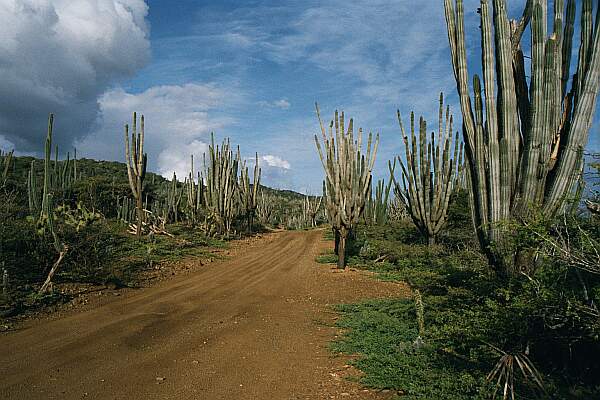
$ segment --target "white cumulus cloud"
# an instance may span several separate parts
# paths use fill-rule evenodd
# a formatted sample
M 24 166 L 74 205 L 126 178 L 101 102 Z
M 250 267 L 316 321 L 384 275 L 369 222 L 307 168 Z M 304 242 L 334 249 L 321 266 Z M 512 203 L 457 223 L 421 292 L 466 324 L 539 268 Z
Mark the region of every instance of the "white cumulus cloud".
M 191 83 L 183 85 L 169 85 L 150 88 L 143 92 L 135 94 L 129 93 L 120 88 L 108 91 L 99 100 L 101 112 L 97 124 L 98 128 L 95 132 L 77 143 L 78 152 L 86 157 L 105 159 L 124 160 L 124 124 L 131 124 L 133 110 L 145 115 L 145 150 L 148 154 L 149 169 L 171 178 L 174 170 L 179 178 L 187 176 L 190 166 L 190 154 L 194 155 L 196 172 L 201 167 L 202 155 L 207 149 L 211 130 L 217 133 L 215 140 L 220 143 L 219 131 L 232 123 L 233 119 L 218 115 L 218 107 L 225 98 L 235 101 L 235 97 L 226 90 L 210 84 Z
M 266 101 L 259 101 L 258 103 L 261 107 L 270 108 L 278 108 L 283 110 L 287 110 L 291 107 L 291 103 L 286 99 L 278 99 L 280 100 L 270 101 L 272 102 Z
M 279 168 L 283 169 L 288 170 L 292 167 L 291 166 L 289 162 L 277 156 L 268 154 L 269 155 L 264 155 L 260 157 L 261 160 L 265 162 L 267 166 Z

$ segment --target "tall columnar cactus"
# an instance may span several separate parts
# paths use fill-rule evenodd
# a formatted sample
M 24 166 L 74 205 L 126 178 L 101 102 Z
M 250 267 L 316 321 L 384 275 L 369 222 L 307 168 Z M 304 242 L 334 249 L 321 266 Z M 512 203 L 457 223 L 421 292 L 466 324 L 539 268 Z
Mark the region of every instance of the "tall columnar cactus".
M 426 120 L 422 116 L 419 121 L 419 138 L 415 133 L 415 115 L 411 112 L 410 133 L 410 141 L 406 133 L 399 111 L 397 115 L 405 147 L 406 164 L 398 157 L 402 171 L 402 187 L 396 182 L 396 193 L 405 205 L 414 223 L 419 230 L 428 240 L 430 245 L 435 244 L 435 239 L 445 224 L 450 198 L 457 185 L 462 159 L 463 143 L 459 140 L 457 132 L 453 145 L 453 119 L 448 105 L 446 109 L 444 120 L 444 107 L 443 94 L 439 94 L 439 121 L 437 137 L 432 131 L 428 141 Z M 393 177 L 393 171 L 390 165 L 390 170 Z
M 76 148 L 74 148 L 73 165 L 73 181 L 75 181 L 78 179 L 77 162 L 77 152 Z
M 251 186 L 250 182 L 249 171 L 245 161 L 241 164 L 241 157 L 239 147 L 238 148 L 238 152 L 237 159 L 241 166 L 240 171 L 239 187 L 240 203 L 247 220 L 248 231 L 251 231 L 254 216 L 255 216 L 258 203 L 258 192 L 260 184 L 261 170 L 259 166 L 259 161 L 258 154 L 255 155 L 255 165 L 254 167 L 253 182 Z
M 52 143 L 53 125 L 54 115 L 50 114 L 48 122 L 48 127 L 45 145 L 44 171 L 43 186 L 40 214 L 40 218 L 44 219 L 44 218 L 48 219 L 49 227 L 53 233 L 52 214 L 52 205 L 51 180 L 52 176 L 50 166 Z M 30 174 L 35 177 L 33 169 L 34 165 L 32 161 Z
M 236 211 L 238 196 L 237 190 L 238 190 L 237 178 L 238 174 L 238 160 L 234 156 L 228 139 L 224 140 L 220 148 L 214 142 L 214 135 L 211 135 L 211 144 L 209 147 L 209 154 L 208 165 L 204 157 L 204 166 L 206 173 L 206 189 L 204 193 L 205 203 L 212 219 L 216 226 L 218 233 L 229 236 Z
M 472 104 L 466 54 L 463 0 L 445 0 L 445 11 L 453 65 L 463 117 L 463 130 L 476 229 L 481 245 L 495 269 L 502 273 L 511 274 L 534 263 L 517 261 L 523 259 L 517 250 L 507 242 L 502 222 L 524 214 L 532 207 L 540 210 L 550 219 L 561 209 L 577 178 L 582 150 L 587 142 L 600 82 L 600 8 L 596 12 L 595 24 L 592 14 L 593 0 L 582 0 L 581 25 L 581 37 L 575 74 L 571 80 L 570 70 L 576 9 L 576 0 L 561 0 L 554 0 L 552 32 L 548 35 L 547 12 L 547 0 L 528 0 L 521 18 L 517 21 L 508 19 L 506 0 L 492 0 L 492 16 L 488 0 L 482 0 L 480 10 L 483 86 L 477 74 L 473 79 L 474 111 Z M 525 28 L 531 21 L 531 69 L 528 82 L 520 40 Z
M 362 154 L 362 128 L 358 129 L 357 141 L 354 137 L 353 126 L 353 120 L 350 119 L 347 129 L 345 126 L 344 113 L 335 112 L 334 119 L 330 124 L 328 136 L 320 116 L 318 106 L 316 106 L 323 142 L 323 147 L 315 134 L 315 142 L 326 175 L 325 184 L 325 189 L 327 212 L 329 220 L 336 234 L 337 251 L 339 268 L 345 268 L 346 241 L 361 217 L 368 194 L 372 178 L 371 172 L 374 164 L 380 135 L 377 135 L 372 148 L 373 137 L 369 132 L 366 153 Z
M 311 199 L 307 194 L 304 199 L 303 206 L 303 218 L 307 226 L 313 227 L 317 227 L 317 216 L 319 212 L 323 198 L 318 196 Z
M 125 124 L 125 152 L 129 184 L 136 202 L 137 214 L 136 236 L 140 237 L 142 232 L 142 224 L 144 219 L 143 192 L 143 183 L 146 173 L 147 159 L 147 155 L 144 151 L 144 115 L 141 116 L 140 129 L 138 133 L 137 126 L 137 115 L 134 111 L 133 116 L 133 121 L 131 133 L 131 144 L 129 140 L 129 125 Z
M 177 223 L 179 219 L 179 208 L 183 194 L 184 189 L 179 187 L 177 177 L 175 172 L 173 172 L 173 176 L 171 182 L 166 182 L 166 213 L 165 220 L 170 221 Z
M 187 206 L 188 220 L 192 225 L 196 224 L 199 212 L 201 208 L 203 199 L 203 190 L 204 188 L 200 171 L 195 176 L 194 167 L 194 159 L 192 154 L 191 156 L 191 169 L 185 181 L 185 187 Z M 198 184 L 194 183 L 197 178 Z
M 0 188 L 3 188 L 6 184 L 6 183 L 12 163 L 14 150 L 9 152 L 4 152 L 0 149 Z
M 30 166 L 27 183 L 28 200 L 29 210 L 30 214 L 35 216 L 39 215 L 41 210 L 41 206 L 39 202 L 38 193 L 38 189 L 36 176 L 35 165 L 35 160 L 32 160 Z

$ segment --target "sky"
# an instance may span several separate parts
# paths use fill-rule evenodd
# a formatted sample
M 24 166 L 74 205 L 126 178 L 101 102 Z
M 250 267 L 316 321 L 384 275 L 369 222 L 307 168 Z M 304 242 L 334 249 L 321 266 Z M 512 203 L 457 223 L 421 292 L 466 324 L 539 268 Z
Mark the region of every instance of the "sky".
M 387 161 L 404 151 L 395 112 L 398 108 L 407 121 L 411 110 L 433 122 L 437 113 L 439 93 L 443 91 L 459 122 L 460 116 L 451 65 L 442 0 L 423 0 L 416 8 L 413 0 L 300 1 L 80 0 L 0 0 L 0 123 L 0 149 L 16 149 L 18 154 L 42 154 L 48 112 L 55 112 L 55 139 L 64 153 L 75 146 L 80 157 L 124 161 L 123 126 L 131 121 L 134 110 L 145 115 L 149 169 L 170 178 L 174 170 L 181 177 L 188 174 L 190 153 L 200 161 L 213 132 L 218 143 L 228 136 L 250 162 L 257 151 L 265 185 L 319 195 L 323 173 L 312 135 L 320 133 L 314 105 L 318 101 L 323 118 L 328 121 L 336 108 L 354 118 L 355 126 L 381 134 L 374 179 L 388 177 Z M 466 0 L 465 5 L 470 74 L 477 72 L 479 60 L 478 0 Z M 596 114 L 589 149 L 600 152 L 600 125 Z M 514 18 L 520 16 L 524 1 L 510 1 L 509 14 Z

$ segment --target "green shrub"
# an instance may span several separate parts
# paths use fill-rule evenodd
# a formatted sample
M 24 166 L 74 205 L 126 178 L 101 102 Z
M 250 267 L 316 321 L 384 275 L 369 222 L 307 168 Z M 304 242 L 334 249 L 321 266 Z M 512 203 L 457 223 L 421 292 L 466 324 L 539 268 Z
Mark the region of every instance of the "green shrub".
M 412 299 L 373 301 L 339 307 L 343 318 L 337 323 L 348 331 L 333 346 L 335 350 L 362 356 L 354 363 L 365 372 L 362 382 L 372 387 L 394 389 L 404 394 L 400 398 L 445 399 L 489 398 L 494 384 L 486 382 L 486 376 L 495 366 L 501 355 L 496 348 L 511 354 L 526 354 L 543 375 L 546 394 L 541 393 L 531 379 L 524 380 L 515 368 L 516 392 L 520 398 L 552 398 L 583 399 L 600 398 L 600 317 L 595 305 L 600 301 L 600 276 L 572 268 L 562 258 L 545 255 L 540 237 L 524 231 L 518 233 L 519 241 L 540 252 L 535 260 L 538 266 L 534 275 L 517 277 L 511 280 L 497 277 L 488 266 L 485 257 L 479 252 L 460 245 L 469 229 L 467 217 L 456 209 L 449 223 L 457 223 L 440 245 L 430 248 L 411 233 L 410 226 L 361 227 L 357 234 L 357 244 L 360 248 L 354 259 L 357 265 L 378 272 L 382 279 L 404 281 L 422 293 L 425 325 L 424 346 L 418 349 L 412 346 L 417 334 L 417 322 Z M 586 237 L 599 238 L 599 223 L 591 219 L 580 220 L 569 231 L 571 245 L 580 247 Z M 476 243 L 472 233 L 468 243 Z M 558 231 L 548 231 L 548 235 L 556 235 Z

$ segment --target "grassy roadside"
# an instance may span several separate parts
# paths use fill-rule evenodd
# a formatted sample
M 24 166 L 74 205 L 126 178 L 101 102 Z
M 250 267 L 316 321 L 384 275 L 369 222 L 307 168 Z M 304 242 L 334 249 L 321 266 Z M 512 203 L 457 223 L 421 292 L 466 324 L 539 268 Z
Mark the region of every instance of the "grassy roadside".
M 496 384 L 485 380 L 502 355 L 498 350 L 506 350 L 508 354 L 517 354 L 518 349 L 524 349 L 543 377 L 544 392 L 538 388 L 533 379 L 523 379 L 515 365 L 515 390 L 520 399 L 542 398 L 585 399 L 600 398 L 600 384 L 597 377 L 598 367 L 594 360 L 599 349 L 593 334 L 583 337 L 598 321 L 591 321 L 584 327 L 575 323 L 583 316 L 576 312 L 578 298 L 575 290 L 566 290 L 573 278 L 568 271 L 555 265 L 544 266 L 532 281 L 501 282 L 490 272 L 484 259 L 473 242 L 465 241 L 465 230 L 455 229 L 437 245 L 431 248 L 422 243 L 410 224 L 394 224 L 384 227 L 360 227 L 349 260 L 349 266 L 376 272 L 379 279 L 406 282 L 421 294 L 423 307 L 423 327 L 420 333 L 415 299 L 371 300 L 356 304 L 336 306 L 341 316 L 337 325 L 345 330 L 345 334 L 332 344 L 332 351 L 360 356 L 351 362 L 365 373 L 360 382 L 369 387 L 396 391 L 400 399 L 490 399 Z M 576 346 L 586 345 L 586 351 L 568 354 L 568 347 L 574 340 L 566 341 L 565 337 L 580 338 Z M 318 262 L 333 263 L 337 260 L 331 252 L 318 257 Z M 550 329 L 546 321 L 552 316 L 562 318 Z
M 214 252 L 228 247 L 228 242 L 208 237 L 199 230 L 182 224 L 169 225 L 168 231 L 173 236 L 161 235 L 144 236 L 139 239 L 127 233 L 123 223 L 107 220 L 102 220 L 77 233 L 67 232 L 70 246 L 63 263 L 54 278 L 53 290 L 49 293 L 38 296 L 36 282 L 43 280 L 47 271 L 36 267 L 40 264 L 50 265 L 55 257 L 49 244 L 37 236 L 27 224 L 11 227 L 20 230 L 17 232 L 1 230 L 5 254 L 12 262 L 4 264 L 8 275 L 7 293 L 0 300 L 0 318 L 8 318 L 25 315 L 46 309 L 50 310 L 77 297 L 80 293 L 97 288 L 107 287 L 115 289 L 141 287 L 149 279 L 160 273 L 164 266 L 186 259 L 217 259 L 222 257 Z

